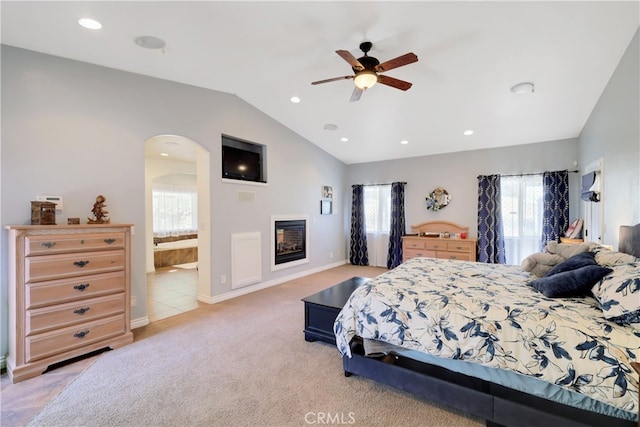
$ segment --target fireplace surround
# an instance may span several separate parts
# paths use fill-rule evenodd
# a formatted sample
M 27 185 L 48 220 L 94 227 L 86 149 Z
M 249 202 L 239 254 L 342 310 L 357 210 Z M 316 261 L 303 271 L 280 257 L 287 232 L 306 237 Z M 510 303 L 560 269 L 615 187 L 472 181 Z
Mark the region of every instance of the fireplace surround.
M 292 267 L 303 264 L 308 263 L 308 249 L 309 245 L 308 230 L 308 218 L 305 216 L 297 216 L 289 215 L 285 216 L 271 216 L 271 271 Z

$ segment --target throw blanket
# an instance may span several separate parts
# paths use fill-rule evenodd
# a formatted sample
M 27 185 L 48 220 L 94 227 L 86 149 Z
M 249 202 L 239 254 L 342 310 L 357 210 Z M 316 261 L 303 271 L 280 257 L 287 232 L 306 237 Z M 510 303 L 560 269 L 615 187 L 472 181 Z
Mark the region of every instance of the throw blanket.
M 338 348 L 343 355 L 351 356 L 349 343 L 354 336 L 375 339 L 406 348 L 445 358 L 459 359 L 535 377 L 633 413 L 638 412 L 638 380 L 629 362 L 640 360 L 640 325 L 620 326 L 605 319 L 594 298 L 548 298 L 525 284 L 536 277 L 516 266 L 476 263 L 427 258 L 413 258 L 400 266 L 372 280 L 355 291 L 337 317 L 334 329 Z

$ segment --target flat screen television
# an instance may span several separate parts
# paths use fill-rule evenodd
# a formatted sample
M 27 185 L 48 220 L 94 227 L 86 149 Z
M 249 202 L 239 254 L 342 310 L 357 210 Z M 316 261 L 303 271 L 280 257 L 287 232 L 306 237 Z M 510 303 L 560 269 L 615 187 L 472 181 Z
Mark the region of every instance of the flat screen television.
M 258 182 L 263 182 L 261 174 L 261 157 L 260 153 L 225 145 L 222 145 L 222 177 L 225 178 Z

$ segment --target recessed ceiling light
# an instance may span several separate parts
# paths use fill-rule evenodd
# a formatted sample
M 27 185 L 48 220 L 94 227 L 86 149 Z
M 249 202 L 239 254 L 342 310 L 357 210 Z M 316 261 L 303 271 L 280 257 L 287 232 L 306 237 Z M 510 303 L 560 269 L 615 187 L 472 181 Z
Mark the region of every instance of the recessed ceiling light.
M 95 20 L 88 18 L 83 18 L 78 21 L 78 23 L 83 27 L 89 29 L 97 30 L 102 28 L 102 24 L 99 22 Z
M 151 49 L 163 49 L 166 45 L 165 41 L 159 38 L 152 36 L 141 36 L 134 39 L 134 42 L 138 45 L 144 48 Z
M 342 137 L 341 140 L 343 142 L 347 142 L 350 140 L 346 137 Z
M 466 136 L 469 136 L 474 134 L 474 131 L 470 129 L 468 130 L 466 130 L 462 133 Z
M 405 145 L 409 143 L 409 141 L 407 140 L 402 140 L 400 143 L 403 145 Z
M 160 156 L 167 157 L 170 155 L 167 153 L 162 152 L 161 154 L 160 152 Z
M 534 84 L 530 82 L 525 82 L 514 85 L 511 89 L 511 91 L 516 94 L 529 94 L 534 92 Z
M 331 124 L 325 124 L 324 127 L 325 130 L 334 131 L 338 129 L 337 125 L 333 124 L 329 123 Z
M 300 98 L 296 96 L 292 96 L 290 99 L 291 102 L 294 103 L 300 103 L 301 101 L 301 99 Z

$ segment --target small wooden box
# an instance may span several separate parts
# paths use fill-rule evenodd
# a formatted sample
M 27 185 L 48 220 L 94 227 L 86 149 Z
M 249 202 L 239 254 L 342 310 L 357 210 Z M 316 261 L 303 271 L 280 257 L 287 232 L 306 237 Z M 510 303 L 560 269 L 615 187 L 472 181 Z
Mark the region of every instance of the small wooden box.
M 55 218 L 55 209 L 56 203 L 51 202 L 39 201 L 31 201 L 31 225 L 56 225 Z

